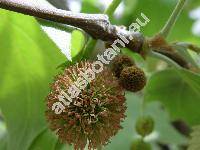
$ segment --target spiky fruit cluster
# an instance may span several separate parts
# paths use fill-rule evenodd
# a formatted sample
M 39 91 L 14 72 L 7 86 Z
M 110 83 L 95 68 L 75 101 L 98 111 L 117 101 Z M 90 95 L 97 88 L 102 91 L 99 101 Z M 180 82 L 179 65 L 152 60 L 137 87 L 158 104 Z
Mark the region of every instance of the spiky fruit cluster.
M 46 116 L 52 130 L 56 132 L 59 137 L 63 142 L 67 142 L 69 144 L 73 144 L 75 150 L 83 150 L 88 143 L 88 149 L 95 149 L 102 146 L 107 144 L 110 138 L 116 134 L 121 127 L 120 123 L 124 120 L 126 107 L 125 104 L 125 98 L 123 89 L 118 82 L 118 80 L 114 77 L 109 69 L 105 67 L 102 73 L 96 74 L 96 78 L 89 83 L 86 89 L 83 89 L 79 95 L 67 106 L 66 106 L 64 111 L 59 115 L 52 111 L 52 107 L 55 102 L 57 102 L 62 90 L 66 92 L 69 86 L 74 82 L 81 71 L 85 71 L 91 66 L 91 62 L 83 62 L 65 69 L 63 74 L 57 76 L 56 80 L 52 85 L 51 91 L 47 98 L 47 107 Z
M 135 65 L 134 61 L 129 57 L 125 55 L 119 55 L 117 56 L 113 59 L 111 64 L 111 68 L 114 74 L 117 78 L 119 78 L 122 70 L 126 67 L 132 66 Z
M 150 144 L 145 142 L 141 139 L 134 141 L 131 146 L 131 150 L 151 150 L 151 145 Z
M 142 117 L 137 120 L 135 128 L 136 128 L 137 133 L 143 137 L 144 137 L 150 134 L 154 129 L 154 121 L 152 117 L 148 116 L 144 116 Z
M 123 69 L 120 75 L 120 82 L 125 89 L 130 91 L 135 92 L 142 90 L 146 84 L 146 77 L 144 72 L 139 68 L 135 66 L 130 66 L 132 67 L 127 67 Z

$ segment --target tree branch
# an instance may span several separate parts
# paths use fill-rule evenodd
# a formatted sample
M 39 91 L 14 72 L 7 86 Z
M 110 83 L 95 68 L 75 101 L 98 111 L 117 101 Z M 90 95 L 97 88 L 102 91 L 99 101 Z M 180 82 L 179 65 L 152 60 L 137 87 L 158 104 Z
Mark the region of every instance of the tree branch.
M 37 5 L 29 1 L 25 0 L 0 0 L 0 8 L 1 8 L 12 11 L 17 12 L 47 20 L 59 23 L 70 25 L 79 28 L 83 30 L 90 35 L 95 39 L 99 39 L 105 41 L 109 43 L 113 43 L 115 39 L 122 39 L 119 37 L 123 36 L 128 39 L 129 39 L 130 35 L 130 33 L 133 38 L 134 39 L 128 42 L 130 43 L 125 46 L 130 49 L 134 52 L 139 53 L 143 50 L 143 45 L 145 41 L 145 39 L 143 35 L 139 33 L 131 33 L 128 31 L 111 24 L 110 23 L 107 15 L 99 14 L 91 14 L 75 13 L 68 11 L 58 9 L 51 7 Z M 170 54 L 165 54 L 161 52 L 157 52 L 164 55 L 181 66 L 185 66 L 185 64 L 180 64 L 183 62 L 178 59 Z
M 5 9 L 21 13 L 28 15 L 33 16 L 44 19 L 60 23 L 62 23 L 70 25 L 77 27 L 82 28 L 85 30 L 90 30 L 88 29 L 92 27 L 95 28 L 102 30 L 106 30 L 106 26 L 110 25 L 109 24 L 108 17 L 104 15 L 95 15 L 76 13 L 72 13 L 72 12 L 54 8 L 50 7 L 38 6 L 33 3 L 31 5 L 31 2 L 23 0 L 0 0 L 0 7 Z
M 129 32 L 123 29 L 123 30 L 114 25 L 111 25 L 108 19 L 108 15 L 98 14 L 93 14 L 75 13 L 50 7 L 43 6 L 39 6 L 26 0 L 0 0 L 0 8 L 6 9 L 12 11 L 17 12 L 36 17 L 60 23 L 67 24 L 72 26 L 77 27 L 83 30 L 93 37 L 95 39 L 100 39 L 104 41 L 112 42 L 117 39 L 119 39 L 120 35 L 127 37 L 125 38 L 129 38 L 130 34 Z M 129 44 L 125 45 L 132 50 L 139 53 L 142 47 L 143 43 L 143 38 L 142 34 L 133 34 L 133 39 Z

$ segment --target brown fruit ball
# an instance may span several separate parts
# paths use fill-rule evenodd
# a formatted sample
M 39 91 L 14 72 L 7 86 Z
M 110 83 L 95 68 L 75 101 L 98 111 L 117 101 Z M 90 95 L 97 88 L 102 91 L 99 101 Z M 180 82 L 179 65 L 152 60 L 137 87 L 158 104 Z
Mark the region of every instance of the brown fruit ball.
M 143 89 L 146 84 L 146 77 L 144 71 L 139 68 L 135 66 L 130 66 L 132 67 L 127 67 L 123 69 L 120 75 L 120 82 L 121 84 L 126 90 L 134 92 L 137 92 Z
M 46 117 L 51 129 L 55 131 L 61 141 L 74 146 L 74 150 L 84 150 L 87 146 L 89 150 L 96 149 L 101 146 L 107 145 L 112 137 L 115 136 L 122 127 L 121 122 L 125 119 L 125 115 L 126 107 L 124 90 L 119 83 L 118 79 L 114 76 L 109 68 L 105 67 L 101 73 L 97 74 L 95 78 L 89 83 L 83 80 L 76 85 L 72 83 L 76 83 L 81 72 L 85 72 L 92 67 L 92 62 L 86 62 L 82 61 L 78 63 L 69 67 L 65 68 L 64 72 L 56 77 L 55 81 L 52 85 L 51 91 L 47 97 L 47 104 Z M 66 95 L 71 95 L 72 93 L 69 89 L 73 85 L 77 88 L 81 87 L 82 88 L 77 97 L 76 95 L 71 102 Z M 73 89 L 73 92 L 78 90 Z
M 111 69 L 116 77 L 119 78 L 120 76 L 121 71 L 126 67 L 129 67 L 135 65 L 134 61 L 128 56 L 124 55 L 119 55 L 115 57 L 112 61 L 111 65 Z

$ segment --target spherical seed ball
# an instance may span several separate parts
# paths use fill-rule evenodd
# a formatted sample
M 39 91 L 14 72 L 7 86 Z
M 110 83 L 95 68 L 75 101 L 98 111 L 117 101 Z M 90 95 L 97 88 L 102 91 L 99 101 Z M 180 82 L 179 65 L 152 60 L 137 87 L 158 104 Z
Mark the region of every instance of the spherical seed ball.
M 138 119 L 135 126 L 137 133 L 143 137 L 144 137 L 150 134 L 154 129 L 154 121 L 152 117 L 148 116 L 144 116 Z
M 144 140 L 139 139 L 139 140 L 134 141 L 131 146 L 131 150 L 152 150 L 151 145 L 150 144 L 143 141 Z
M 129 56 L 125 55 L 119 55 L 117 56 L 112 60 L 111 65 L 111 69 L 116 77 L 119 78 L 120 76 L 121 71 L 126 67 L 132 66 L 136 64 L 134 62 Z
M 90 69 L 92 64 L 89 62 L 82 62 L 75 65 L 65 69 L 63 74 L 57 76 L 54 83 L 52 84 L 52 88 L 50 93 L 47 97 L 47 106 L 46 117 L 51 129 L 55 131 L 61 141 L 68 143 L 73 145 L 75 150 L 84 150 L 87 144 L 89 150 L 94 149 L 100 146 L 105 145 L 109 142 L 110 138 L 116 135 L 118 131 L 122 128 L 120 124 L 124 120 L 126 107 L 125 102 L 124 90 L 120 85 L 116 77 L 112 74 L 111 70 L 106 67 L 104 69 L 101 73 L 95 74 L 95 78 L 87 85 L 86 88 L 82 89 L 80 93 L 77 97 L 73 98 L 71 102 L 68 101 L 67 105 L 64 105 L 64 111 L 60 114 L 56 114 L 52 108 L 54 104 L 59 102 L 59 97 L 63 96 L 62 99 L 67 101 L 66 97 L 62 91 L 70 95 L 67 91 L 72 84 L 77 81 L 78 77 L 80 77 L 80 73 Z M 89 75 L 87 79 L 91 79 L 91 72 L 86 75 Z
M 123 69 L 120 75 L 120 82 L 123 87 L 127 90 L 134 92 L 137 92 L 143 89 L 146 84 L 146 77 L 144 72 L 139 68 L 135 66 L 130 66 L 132 67 L 127 67 Z

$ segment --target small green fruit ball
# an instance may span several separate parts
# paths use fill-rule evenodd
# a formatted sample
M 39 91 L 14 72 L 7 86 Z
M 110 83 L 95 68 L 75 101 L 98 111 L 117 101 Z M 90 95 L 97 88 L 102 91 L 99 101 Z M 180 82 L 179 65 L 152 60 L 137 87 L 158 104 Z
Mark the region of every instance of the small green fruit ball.
M 135 66 L 130 66 L 132 67 L 127 67 L 123 69 L 120 75 L 120 82 L 121 84 L 126 90 L 134 92 L 137 92 L 141 90 L 145 87 L 146 83 L 146 79 L 147 80 L 144 71 L 139 68 Z
M 136 64 L 134 62 L 129 56 L 123 55 L 119 55 L 117 56 L 112 60 L 111 65 L 111 69 L 114 74 L 118 79 L 120 76 L 121 71 L 126 67 L 132 66 Z
M 139 118 L 136 122 L 135 128 L 136 128 L 137 133 L 143 137 L 144 137 L 150 134 L 154 129 L 154 121 L 152 117 L 148 116 L 146 116 Z
M 131 146 L 131 150 L 151 150 L 151 145 L 150 144 L 143 141 L 144 140 L 139 139 L 139 140 L 134 141 Z

